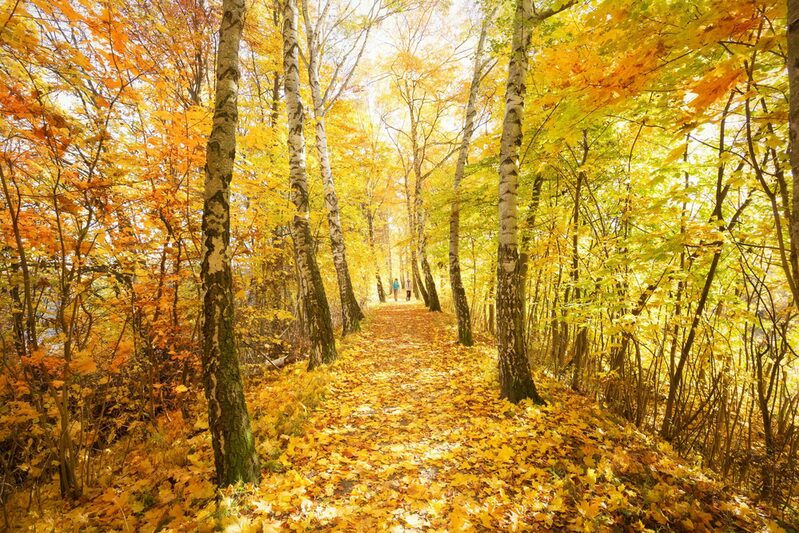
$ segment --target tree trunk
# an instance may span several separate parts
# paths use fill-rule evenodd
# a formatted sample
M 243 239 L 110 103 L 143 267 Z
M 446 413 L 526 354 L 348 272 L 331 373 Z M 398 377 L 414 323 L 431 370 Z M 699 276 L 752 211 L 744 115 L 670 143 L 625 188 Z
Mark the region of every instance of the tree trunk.
M 506 107 L 501 138 L 499 176 L 499 240 L 497 258 L 497 291 L 496 295 L 498 360 L 501 396 L 514 403 L 526 398 L 542 404 L 531 375 L 524 340 L 524 328 L 521 295 L 521 268 L 517 240 L 517 198 L 519 151 L 522 139 L 522 123 L 528 61 L 527 54 L 531 38 L 532 7 L 530 0 L 518 0 L 514 18 L 512 47 L 506 91 Z
M 418 248 L 422 271 L 424 278 L 424 283 L 428 297 L 427 300 L 427 305 L 430 311 L 441 312 L 441 307 L 431 269 L 427 258 L 426 249 L 426 236 L 424 232 L 424 217 L 421 211 L 421 205 L 417 213 Z
M 364 205 L 363 208 L 367 222 L 368 238 L 370 250 L 372 258 L 376 258 L 374 238 L 374 215 L 368 205 Z M 385 303 L 386 301 L 385 291 L 382 282 L 379 265 L 379 261 L 375 260 L 375 272 L 376 284 L 379 301 L 381 303 Z
M 702 291 L 691 321 L 686 339 L 681 349 L 679 358 L 673 372 L 669 377 L 669 391 L 660 432 L 663 439 L 670 440 L 677 436 L 681 428 L 677 427 L 677 395 L 681 388 L 683 373 L 696 337 L 697 329 L 701 320 L 717 270 L 720 260 L 724 239 L 711 243 L 714 248 L 713 257 L 703 286 Z M 720 234 L 726 230 L 723 214 L 723 202 L 729 189 L 729 185 L 724 185 L 725 165 L 723 157 L 725 153 L 725 131 L 726 121 L 732 101 L 734 92 L 729 98 L 722 114 L 719 133 L 718 164 L 714 207 L 710 221 L 716 225 Z
M 574 302 L 581 307 L 582 303 L 583 292 L 579 286 L 580 281 L 579 258 L 580 207 L 583 183 L 585 179 L 585 173 L 580 169 L 578 173 L 573 211 L 572 258 L 571 270 L 570 274 L 574 298 Z M 574 355 L 573 360 L 574 365 L 571 383 L 571 388 L 576 391 L 580 391 L 583 368 L 588 349 L 587 328 L 582 322 L 583 318 L 578 317 L 575 327 L 573 351 Z M 584 130 L 584 155 L 582 165 L 586 162 L 588 151 L 586 132 Z
M 527 210 L 524 230 L 521 232 L 520 257 L 523 289 L 526 286 L 529 258 L 528 250 L 532 239 L 532 230 L 535 225 L 538 208 L 540 203 L 541 193 L 544 182 L 544 176 L 539 174 L 534 178 L 533 188 Z M 522 302 L 523 308 L 526 308 L 526 296 L 522 295 Z
M 486 319 L 486 330 L 492 335 L 496 334 L 495 302 L 495 288 L 494 277 L 492 276 L 489 282 L 489 285 L 487 297 L 487 307 L 485 319 Z M 493 260 L 489 271 L 494 271 L 496 267 Z
M 411 260 L 413 288 L 416 299 L 418 300 L 420 293 L 424 302 L 425 306 L 429 307 L 429 296 L 421 276 L 417 259 L 417 254 L 414 248 L 411 253 Z
M 661 436 L 668 441 L 677 435 L 678 429 L 676 425 L 676 413 L 675 409 L 677 394 L 681 386 L 683 373 L 695 339 L 698 326 L 708 299 L 710 289 L 713 282 L 721 255 L 721 244 L 719 241 L 717 250 L 714 254 L 703 288 L 699 301 L 689 328 L 688 336 L 682 348 L 676 369 L 670 380 L 670 384 L 664 416 L 661 428 Z
M 399 268 L 399 280 L 402 291 L 405 289 L 406 282 L 404 276 L 404 254 L 401 246 L 398 254 Z
M 381 278 L 379 272 L 376 272 L 375 277 L 376 275 L 376 285 L 378 294 L 379 302 L 382 303 L 386 303 L 386 297 L 385 292 Z
M 391 232 L 390 225 L 387 223 L 385 227 L 386 246 L 387 256 L 388 277 L 389 287 L 391 289 L 393 285 L 393 277 L 394 279 L 393 268 L 392 246 L 391 239 Z
M 298 17 L 296 0 L 286 0 L 284 7 L 283 39 L 284 43 L 284 84 L 288 121 L 288 144 L 291 187 L 291 198 L 296 208 L 292 223 L 292 234 L 294 242 L 301 297 L 307 329 L 311 344 L 311 351 L 309 359 L 309 370 L 322 364 L 332 362 L 336 357 L 336 349 L 329 307 L 319 269 L 315 258 L 312 234 L 310 228 L 305 152 L 304 126 L 304 109 L 300 98 L 297 35 Z
M 422 171 L 422 157 L 418 141 L 418 118 L 415 112 L 413 101 L 411 98 L 408 102 L 412 148 L 412 164 L 415 180 L 413 210 L 411 214 L 409 206 L 409 218 L 411 222 L 411 233 L 416 229 L 416 251 L 419 257 L 424 278 L 419 275 L 415 262 L 413 266 L 415 270 L 414 275 L 427 307 L 432 311 L 441 311 L 440 304 L 426 252 L 425 219 L 422 200 L 422 194 L 424 178 Z M 408 188 L 406 175 L 406 194 Z
M 789 84 L 789 141 L 790 163 L 792 174 L 792 192 L 790 225 L 791 255 L 795 265 L 799 251 L 799 0 L 788 0 L 787 27 L 787 60 Z M 795 285 L 799 286 L 799 279 L 795 279 Z M 799 271 L 793 274 L 799 278 Z M 799 307 L 799 302 L 795 302 L 795 306 Z
M 38 348 L 38 338 L 36 324 L 36 315 L 34 309 L 31 279 L 26 251 L 23 244 L 19 224 L 19 218 L 22 207 L 22 199 L 17 188 L 17 203 L 15 207 L 11 197 L 10 189 L 1 165 L 0 167 L 0 182 L 11 217 L 12 227 L 23 285 L 23 299 L 24 307 L 20 306 L 15 314 L 15 326 L 18 330 L 21 353 L 28 353 Z M 13 167 L 11 167 L 10 174 L 9 180 L 13 180 Z M 12 182 L 16 189 L 16 180 Z M 16 299 L 19 299 L 17 287 Z
M 315 34 L 310 24 L 306 24 L 308 48 L 308 70 L 316 125 L 315 129 L 317 150 L 324 189 L 325 201 L 333 260 L 336 271 L 342 312 L 343 336 L 359 330 L 359 323 L 364 317 L 353 291 L 346 255 L 346 250 L 340 218 L 338 203 L 330 161 L 324 120 L 325 110 L 325 103 L 322 95 L 319 78 L 319 48 Z
M 412 289 L 415 300 L 419 299 L 420 293 L 426 306 L 428 306 L 428 295 L 421 280 L 417 258 L 416 234 L 415 227 L 415 220 L 410 189 L 407 171 L 404 176 L 405 201 L 408 220 L 409 246 L 409 252 Z
M 453 183 L 453 199 L 451 207 L 450 222 L 449 261 L 450 281 L 458 326 L 458 333 L 459 343 L 470 347 L 473 343 L 470 312 L 465 290 L 462 282 L 459 256 L 460 184 L 463 178 L 471 139 L 475 129 L 476 101 L 484 65 L 482 60 L 483 50 L 488 28 L 489 19 L 487 15 L 483 21 L 475 54 L 473 74 L 466 108 L 463 135 L 458 155 Z
M 207 146 L 202 232 L 204 250 L 201 271 L 203 290 L 203 377 L 209 409 L 209 429 L 211 433 L 218 484 L 224 486 L 240 482 L 257 482 L 260 478 L 260 470 L 243 391 L 235 342 L 232 276 L 229 251 L 230 229 L 229 201 L 231 181 L 236 150 L 237 102 L 239 74 L 239 47 L 245 11 L 244 0 L 223 0 L 223 14 L 219 34 L 216 91 L 213 125 Z

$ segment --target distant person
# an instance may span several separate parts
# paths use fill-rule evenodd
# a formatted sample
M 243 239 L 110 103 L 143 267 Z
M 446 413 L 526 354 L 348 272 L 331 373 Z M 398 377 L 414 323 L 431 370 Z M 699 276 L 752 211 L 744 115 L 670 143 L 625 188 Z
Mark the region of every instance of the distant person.
M 397 278 L 396 277 L 392 285 L 392 290 L 395 302 L 397 301 L 400 284 Z
M 406 301 L 410 301 L 411 300 L 412 292 L 412 287 L 409 279 L 406 282 Z

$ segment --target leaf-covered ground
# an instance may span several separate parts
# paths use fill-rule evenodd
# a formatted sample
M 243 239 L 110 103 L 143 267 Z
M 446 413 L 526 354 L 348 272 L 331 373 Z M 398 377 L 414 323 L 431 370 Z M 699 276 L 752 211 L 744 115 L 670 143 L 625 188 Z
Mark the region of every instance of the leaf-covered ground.
M 45 487 L 20 526 L 62 530 L 209 530 L 220 528 L 232 531 L 313 530 L 379 531 L 595 530 L 776 531 L 780 528 L 750 501 L 730 491 L 653 441 L 607 416 L 597 404 L 541 377 L 539 385 L 549 405 L 541 407 L 526 403 L 515 406 L 498 399 L 494 373 L 494 352 L 488 344 L 466 349 L 455 345 L 450 317 L 430 313 L 417 305 L 399 305 L 378 308 L 362 333 L 343 343 L 340 360 L 329 370 L 309 374 L 298 364 L 279 373 L 272 371 L 248 383 L 248 397 L 265 473 L 261 485 L 213 493 L 210 443 L 200 420 L 183 420 L 178 412 L 162 422 L 163 429 L 139 443 L 132 438 L 111 450 L 98 481 L 100 488 L 89 490 L 78 505 L 57 504 L 55 486 Z M 27 494 L 17 496 L 17 503 L 27 502 Z

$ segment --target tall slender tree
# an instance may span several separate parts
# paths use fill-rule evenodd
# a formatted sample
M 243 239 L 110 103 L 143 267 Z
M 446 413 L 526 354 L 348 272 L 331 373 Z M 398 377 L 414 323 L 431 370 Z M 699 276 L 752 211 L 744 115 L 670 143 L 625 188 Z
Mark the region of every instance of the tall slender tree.
M 528 67 L 528 50 L 531 38 L 532 5 L 530 0 L 518 0 L 514 16 L 512 46 L 506 90 L 506 107 L 501 138 L 499 176 L 499 239 L 497 261 L 497 287 L 496 296 L 498 359 L 501 396 L 514 403 L 526 398 L 541 402 L 530 372 L 524 340 L 524 325 L 519 281 L 521 273 L 517 240 L 517 196 L 519 152 L 522 138 L 522 126 L 526 79 Z
M 789 84 L 789 159 L 792 172 L 791 191 L 792 196 L 790 214 L 790 230 L 791 252 L 794 266 L 793 270 L 794 278 L 792 285 L 794 292 L 799 292 L 799 267 L 797 263 L 799 254 L 799 0 L 788 0 L 787 25 L 787 61 Z M 795 305 L 799 308 L 799 300 L 795 297 Z
M 523 266 L 519 256 L 517 222 L 517 193 L 519 170 L 519 154 L 522 141 L 523 112 L 529 61 L 528 55 L 533 27 L 538 23 L 574 5 L 574 0 L 557 7 L 537 12 L 531 0 L 518 0 L 514 16 L 512 45 L 506 90 L 506 106 L 501 137 L 499 171 L 499 238 L 497 260 L 497 283 L 496 296 L 498 359 L 501 396 L 515 403 L 527 397 L 538 403 L 544 402 L 538 394 L 529 368 L 524 333 L 524 285 L 521 281 Z
M 307 330 L 311 343 L 309 370 L 336 359 L 336 347 L 329 307 L 315 255 L 309 219 L 310 215 L 306 164 L 304 126 L 304 108 L 300 97 L 299 82 L 298 14 L 296 0 L 286 0 L 284 6 L 283 40 L 284 82 L 288 122 L 288 144 L 291 197 L 296 209 L 292 222 L 292 234 L 294 242 L 301 297 Z
M 411 84 L 405 83 L 410 125 L 410 138 L 412 150 L 411 157 L 411 166 L 415 178 L 413 219 L 416 224 L 416 251 L 419 257 L 424 278 L 419 280 L 420 286 L 424 286 L 427 297 L 424 302 L 431 311 L 442 311 L 435 283 L 427 256 L 427 245 L 425 228 L 426 220 L 426 214 L 423 204 L 422 194 L 424 181 L 431 172 L 423 173 L 422 168 L 425 158 L 429 136 L 423 136 L 423 142 L 419 143 L 419 123 L 420 119 L 412 89 L 408 89 Z
M 244 396 L 236 350 L 234 324 L 232 275 L 229 250 L 230 238 L 230 189 L 236 149 L 237 105 L 239 74 L 239 49 L 245 12 L 244 0 L 223 0 L 223 14 L 219 32 L 219 43 L 216 66 L 216 89 L 213 125 L 207 145 L 202 232 L 204 250 L 201 271 L 203 287 L 203 378 L 209 410 L 209 428 L 211 433 L 218 484 L 223 486 L 239 482 L 257 482 L 260 478 L 259 463 Z
M 425 306 L 429 306 L 429 296 L 419 271 L 417 256 L 416 237 L 415 226 L 416 228 L 414 204 L 411 200 L 412 198 L 410 190 L 409 179 L 410 170 L 405 163 L 400 146 L 395 144 L 400 155 L 400 159 L 403 164 L 405 200 L 407 214 L 409 242 L 412 286 L 414 297 L 418 300 L 421 294 Z
M 382 7 L 380 0 L 375 1 L 365 23 L 354 35 L 352 44 L 338 61 L 338 66 L 334 69 L 330 80 L 323 89 L 320 73 L 324 50 L 330 48 L 329 41 L 333 35 L 331 28 L 338 26 L 346 19 L 354 15 L 354 7 L 346 6 L 343 10 L 331 9 L 332 0 L 323 0 L 316 13 L 309 11 L 309 0 L 301 2 L 308 50 L 303 56 L 307 64 L 315 125 L 315 138 L 324 192 L 333 261 L 336 271 L 342 311 L 342 327 L 344 335 L 358 330 L 360 321 L 364 316 L 353 291 L 339 211 L 339 206 L 330 159 L 325 122 L 326 114 L 347 87 L 363 54 L 372 28 Z
M 449 264 L 450 281 L 451 285 L 458 326 L 458 338 L 460 343 L 470 347 L 473 343 L 471 322 L 469 306 L 462 280 L 459 258 L 460 224 L 460 185 L 463 178 L 471 140 L 475 130 L 476 102 L 480 83 L 484 75 L 484 71 L 487 65 L 482 56 L 487 34 L 489 21 L 494 11 L 484 16 L 477 45 L 475 51 L 473 74 L 466 106 L 463 132 L 456 165 L 453 183 L 453 199 L 451 204 L 450 221 Z

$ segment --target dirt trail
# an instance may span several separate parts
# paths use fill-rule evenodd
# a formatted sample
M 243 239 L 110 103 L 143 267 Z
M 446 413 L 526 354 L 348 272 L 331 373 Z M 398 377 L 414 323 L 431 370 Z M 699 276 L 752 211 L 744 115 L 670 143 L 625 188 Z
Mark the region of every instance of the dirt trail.
M 355 345 L 346 352 L 336 369 L 332 393 L 311 421 L 315 430 L 306 434 L 301 451 L 288 455 L 293 464 L 320 484 L 332 504 L 338 508 L 352 506 L 351 515 L 342 517 L 356 522 L 366 530 L 391 524 L 424 525 L 426 515 L 438 513 L 445 516 L 454 494 L 444 494 L 455 484 L 466 488 L 469 473 L 480 460 L 481 446 L 502 442 L 501 435 L 483 432 L 488 423 L 501 420 L 504 403 L 496 399 L 496 394 L 476 359 L 482 359 L 477 351 L 460 348 L 452 341 L 446 318 L 439 314 L 431 314 L 418 305 L 397 305 L 381 308 Z
M 310 420 L 305 434 L 290 441 L 285 455 L 304 487 L 305 509 L 301 509 L 295 526 L 366 531 L 409 528 L 427 530 L 542 530 L 566 528 L 580 530 L 667 528 L 704 530 L 750 528 L 761 520 L 751 508 L 736 518 L 730 510 L 742 508 L 702 475 L 682 464 L 675 456 L 658 452 L 641 434 L 611 421 L 595 404 L 550 382 L 542 382 L 549 406 L 541 407 L 525 402 L 516 407 L 498 398 L 494 375 L 495 351 L 492 346 L 459 347 L 451 318 L 408 303 L 380 306 L 361 335 L 346 347 L 332 372 L 332 391 Z

